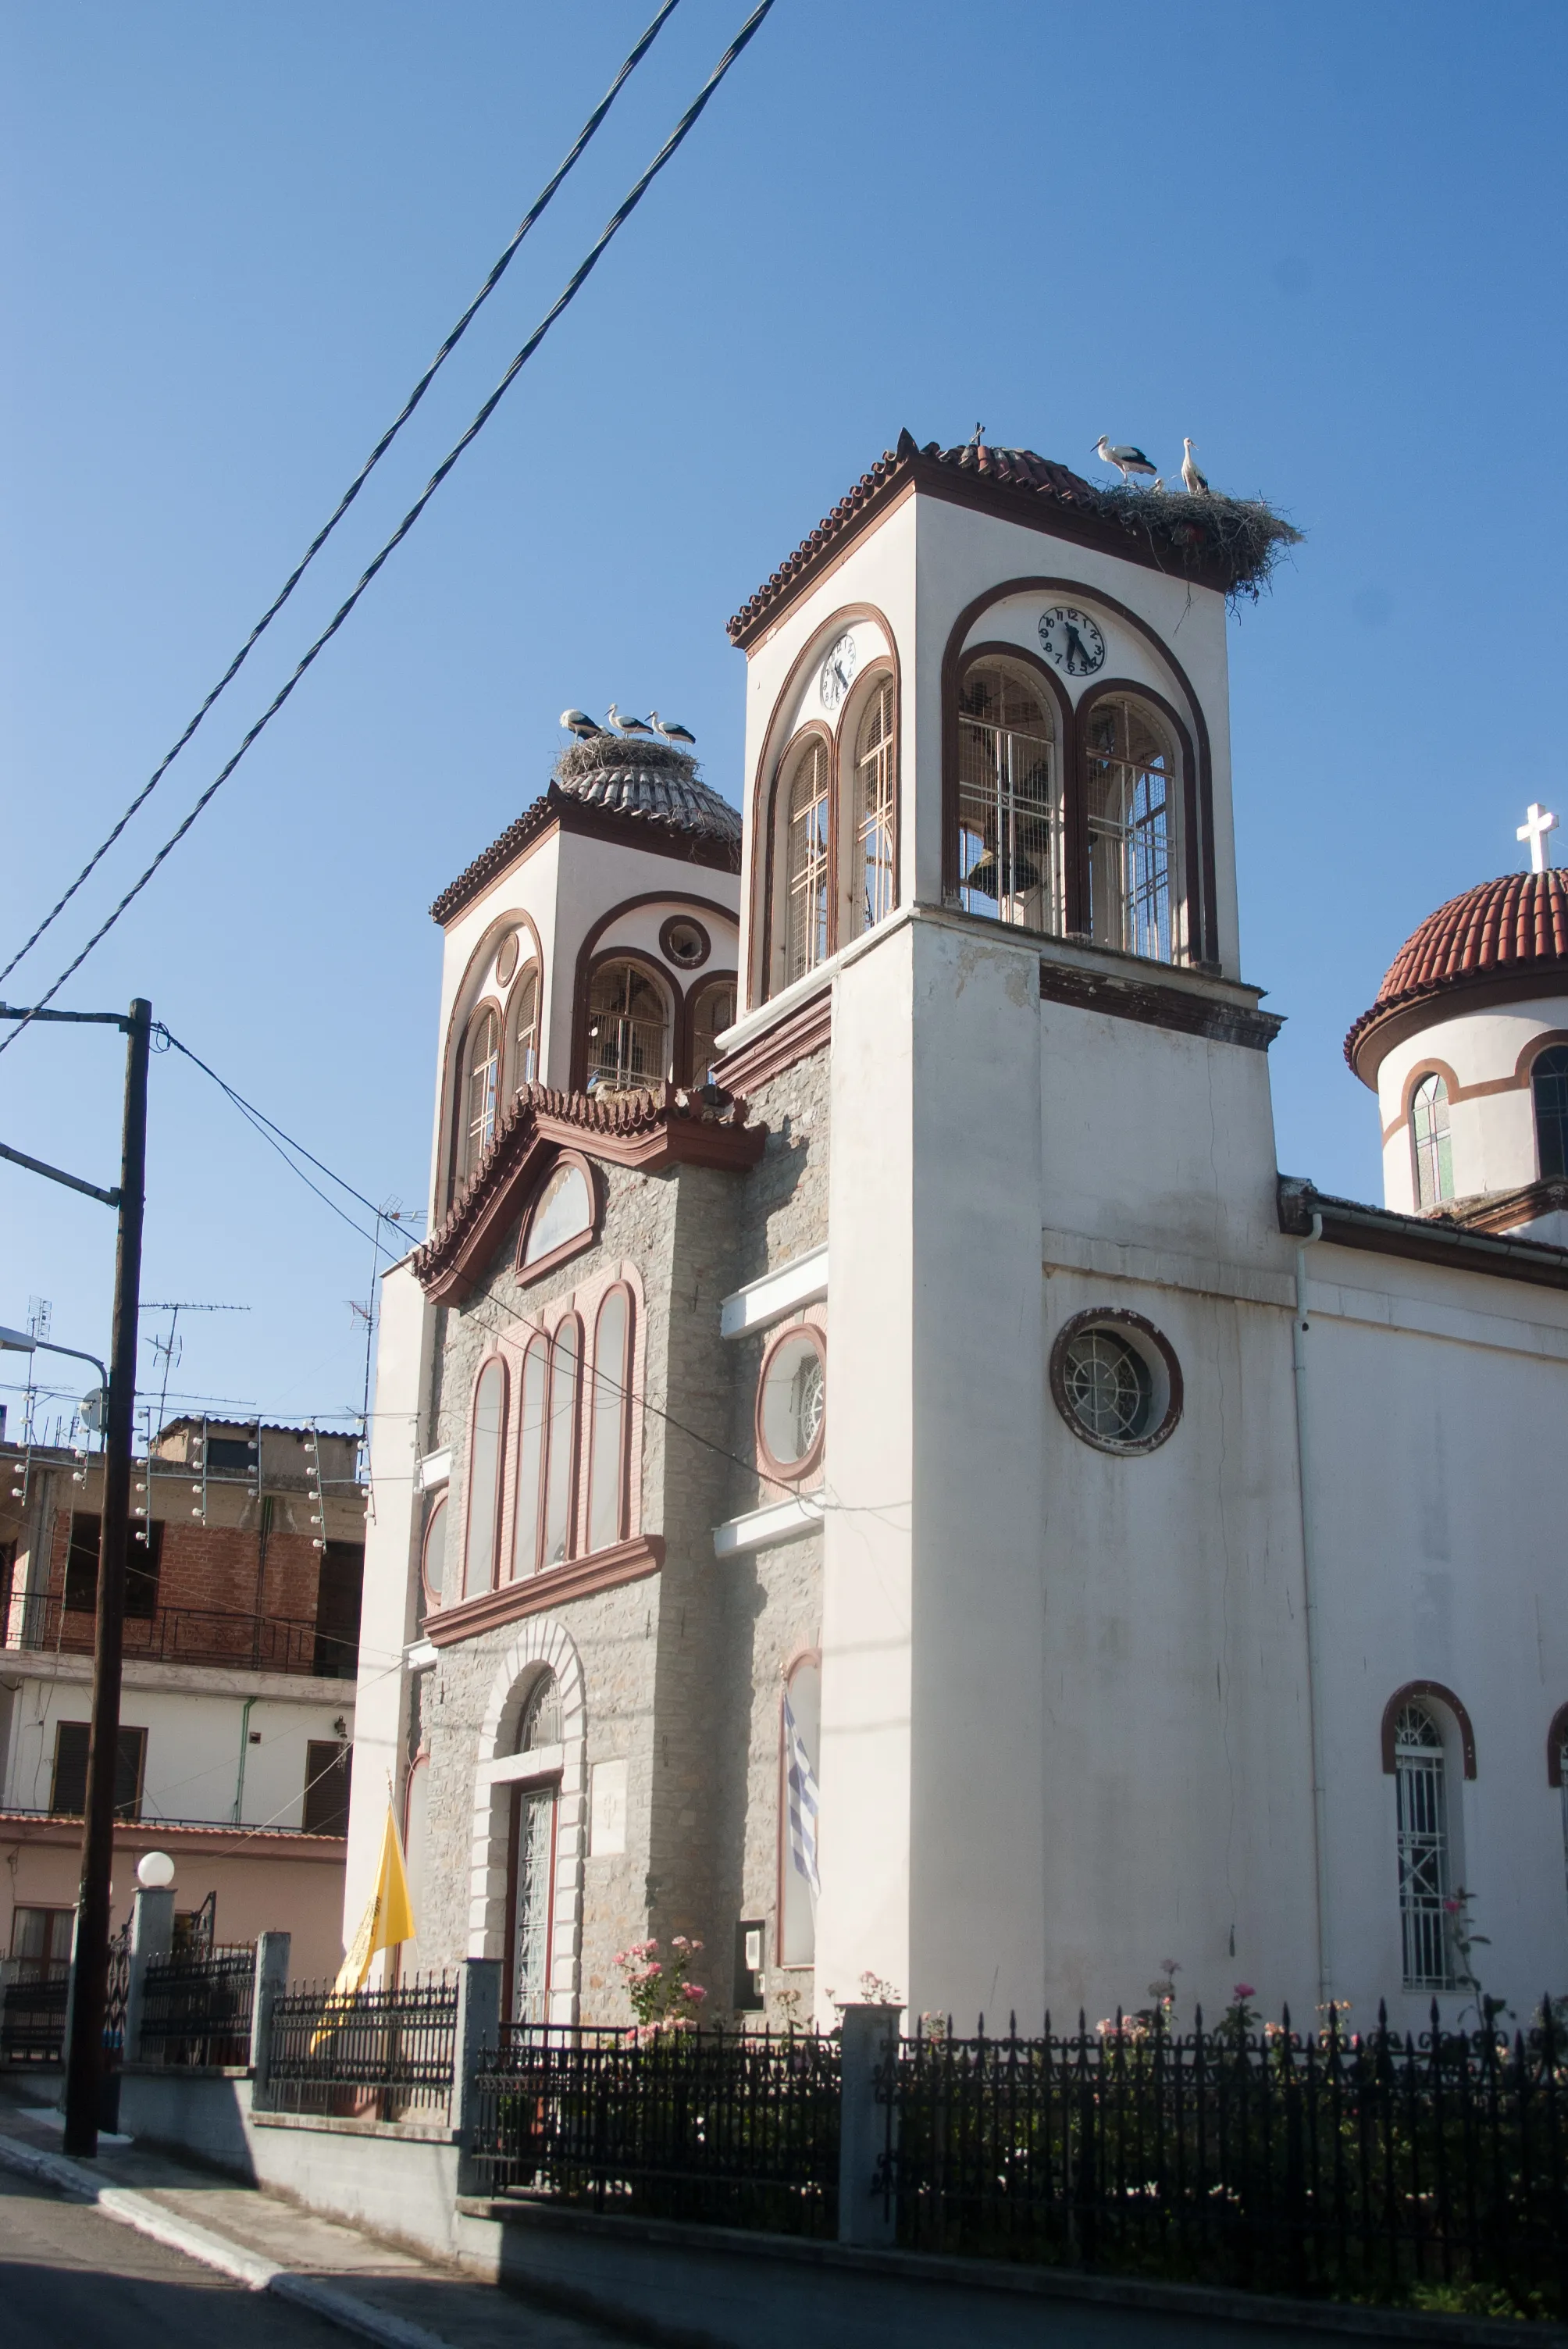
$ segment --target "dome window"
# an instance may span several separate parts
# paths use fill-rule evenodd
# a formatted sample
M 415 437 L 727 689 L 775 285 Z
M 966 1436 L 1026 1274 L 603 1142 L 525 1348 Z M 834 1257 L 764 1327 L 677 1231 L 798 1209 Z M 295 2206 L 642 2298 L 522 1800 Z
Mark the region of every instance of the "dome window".
M 1531 1071 L 1540 1177 L 1545 1179 L 1568 1175 L 1568 1046 L 1555 1045 L 1537 1055 Z
M 1411 1102 L 1411 1135 L 1417 1198 L 1420 1211 L 1429 1211 L 1454 1197 L 1448 1087 L 1443 1077 L 1433 1071 L 1418 1085 Z

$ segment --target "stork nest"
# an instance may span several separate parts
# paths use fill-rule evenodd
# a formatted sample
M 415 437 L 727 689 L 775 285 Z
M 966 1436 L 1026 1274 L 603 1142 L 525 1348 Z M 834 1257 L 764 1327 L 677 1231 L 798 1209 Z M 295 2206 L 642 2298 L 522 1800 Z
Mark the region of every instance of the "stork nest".
M 645 773 L 661 774 L 689 783 L 699 776 L 697 763 L 691 750 L 652 734 L 623 737 L 607 731 L 586 740 L 575 740 L 562 751 L 555 763 L 554 773 L 563 783 L 583 782 L 602 776 L 607 771 L 632 770 Z
M 1174 554 L 1179 567 L 1189 572 L 1221 565 L 1231 578 L 1226 598 L 1233 610 L 1243 598 L 1257 602 L 1286 548 L 1302 543 L 1304 534 L 1264 501 L 1233 499 L 1212 492 L 1158 491 L 1129 485 L 1096 490 L 1099 512 L 1146 543 L 1160 559 Z

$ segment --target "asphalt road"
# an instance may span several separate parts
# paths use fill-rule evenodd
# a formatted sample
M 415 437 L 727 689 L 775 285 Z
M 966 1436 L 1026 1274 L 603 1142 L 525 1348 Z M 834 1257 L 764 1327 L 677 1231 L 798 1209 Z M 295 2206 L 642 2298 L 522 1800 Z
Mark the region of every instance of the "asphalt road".
M 0 2335 L 8 2349 L 212 2349 L 215 2339 L 230 2349 L 342 2349 L 349 2336 L 313 2314 L 257 2293 L 102 2215 L 89 2204 L 67 2201 L 30 2179 L 0 2170 Z

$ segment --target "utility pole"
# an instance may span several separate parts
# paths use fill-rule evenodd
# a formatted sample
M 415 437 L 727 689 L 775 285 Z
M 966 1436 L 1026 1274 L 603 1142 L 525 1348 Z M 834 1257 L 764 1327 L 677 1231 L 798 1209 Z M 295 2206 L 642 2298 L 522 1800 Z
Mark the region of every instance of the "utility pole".
M 75 1978 L 66 2085 L 64 2150 L 76 2157 L 96 2157 L 107 1995 L 131 1466 L 145 1177 L 148 1079 L 151 1021 L 150 1002 L 136 998 L 129 1019 L 112 1336 L 104 1464 L 90 1737 L 77 1928 Z

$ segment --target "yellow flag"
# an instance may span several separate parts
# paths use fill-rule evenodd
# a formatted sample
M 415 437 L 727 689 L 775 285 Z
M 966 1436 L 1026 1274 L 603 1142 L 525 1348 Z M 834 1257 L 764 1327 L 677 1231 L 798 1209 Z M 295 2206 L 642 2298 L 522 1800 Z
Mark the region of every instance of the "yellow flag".
M 335 1982 L 327 2012 L 315 2037 L 318 2041 L 331 2027 L 328 2019 L 332 2006 L 350 2000 L 363 1986 L 373 1954 L 414 1937 L 416 1929 L 403 1853 L 392 1806 L 389 1801 L 377 1878 L 373 1892 Z

